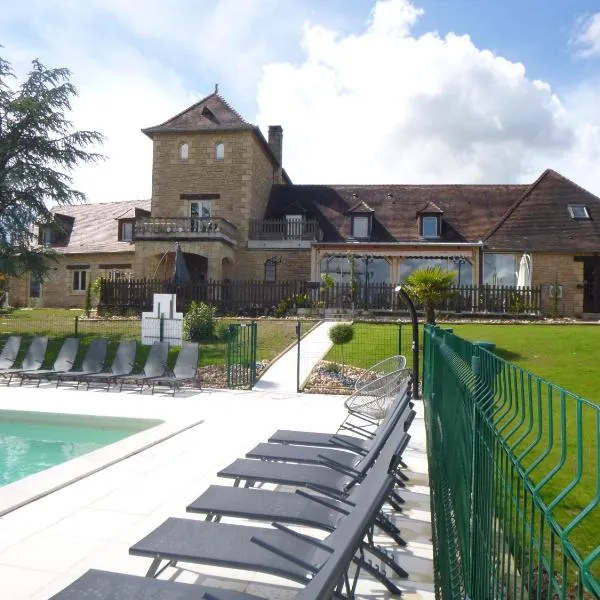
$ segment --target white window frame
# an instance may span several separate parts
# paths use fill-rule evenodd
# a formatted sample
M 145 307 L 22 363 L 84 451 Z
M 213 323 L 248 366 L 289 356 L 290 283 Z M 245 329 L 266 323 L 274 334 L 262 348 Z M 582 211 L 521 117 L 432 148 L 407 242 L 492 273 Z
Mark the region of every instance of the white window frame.
M 133 222 L 131 221 L 122 221 L 120 225 L 121 225 L 121 241 L 128 242 L 134 241 L 133 240 Z M 125 230 L 128 225 L 130 229 L 130 236 L 126 238 L 125 231 Z
M 215 145 L 215 160 L 219 161 L 223 161 L 225 157 L 225 147 L 224 143 L 220 142 Z
M 179 146 L 178 155 L 179 153 L 179 158 L 182 162 L 183 161 L 187 160 L 189 157 L 189 144 L 186 142 L 182 142 Z
M 71 284 L 71 288 L 72 292 L 84 292 L 87 290 L 87 286 L 89 277 L 89 270 L 72 270 Z
M 352 230 L 352 237 L 359 239 L 368 239 L 370 236 L 370 216 L 360 214 L 362 215 L 353 215 L 351 224 Z M 364 223 L 363 227 L 364 231 L 364 236 L 361 231 L 357 232 L 358 227 L 356 226 L 360 223 Z
M 213 209 L 212 211 L 213 200 L 195 200 L 190 202 L 190 216 L 197 219 L 213 217 L 212 216 Z M 194 214 L 194 207 L 197 207 L 197 214 Z
M 589 211 L 586 205 L 568 205 L 568 211 L 571 219 L 578 220 L 590 220 L 590 216 Z
M 423 215 L 421 218 L 421 237 L 428 239 L 440 238 L 440 219 L 438 216 L 430 215 Z M 430 232 L 426 231 L 426 223 L 432 223 L 433 221 L 435 228 L 435 233 L 431 236 Z

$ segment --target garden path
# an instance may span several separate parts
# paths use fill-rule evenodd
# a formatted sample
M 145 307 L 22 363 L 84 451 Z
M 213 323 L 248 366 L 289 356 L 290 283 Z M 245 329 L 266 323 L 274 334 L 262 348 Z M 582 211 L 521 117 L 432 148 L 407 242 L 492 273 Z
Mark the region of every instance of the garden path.
M 297 392 L 298 349 L 296 344 L 274 362 L 256 383 L 253 389 L 260 391 Z M 339 323 L 339 321 L 323 321 L 314 328 L 301 340 L 300 385 L 306 380 L 318 361 L 324 357 L 332 346 L 328 333 L 333 326 Z

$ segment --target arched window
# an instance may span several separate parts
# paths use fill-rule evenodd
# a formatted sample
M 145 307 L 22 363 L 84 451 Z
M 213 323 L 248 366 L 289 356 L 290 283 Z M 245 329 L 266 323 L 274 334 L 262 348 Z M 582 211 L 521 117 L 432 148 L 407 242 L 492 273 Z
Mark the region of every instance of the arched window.
M 181 143 L 179 147 L 179 156 L 180 160 L 186 160 L 188 159 L 189 151 L 189 147 L 187 143 Z
M 224 155 L 225 151 L 223 143 L 217 143 L 215 147 L 215 156 L 216 160 L 224 160 Z
M 275 282 L 277 277 L 277 262 L 278 262 L 276 258 L 270 258 L 265 261 L 264 266 L 264 282 Z

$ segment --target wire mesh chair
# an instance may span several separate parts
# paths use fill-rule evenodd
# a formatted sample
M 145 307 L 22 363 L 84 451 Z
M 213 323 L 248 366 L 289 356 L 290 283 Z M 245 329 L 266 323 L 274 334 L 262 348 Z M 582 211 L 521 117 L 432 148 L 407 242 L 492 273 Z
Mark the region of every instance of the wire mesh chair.
M 358 390 L 381 377 L 390 373 L 401 370 L 406 368 L 407 361 L 405 357 L 401 355 L 395 355 L 379 362 L 372 366 L 359 376 L 355 383 L 355 389 Z
M 400 369 L 384 374 L 376 379 L 364 384 L 361 388 L 354 391 L 346 400 L 344 404 L 350 415 L 356 415 L 370 420 L 377 421 L 384 418 L 391 404 L 395 401 L 397 397 L 407 386 L 410 379 L 411 373 L 410 369 Z

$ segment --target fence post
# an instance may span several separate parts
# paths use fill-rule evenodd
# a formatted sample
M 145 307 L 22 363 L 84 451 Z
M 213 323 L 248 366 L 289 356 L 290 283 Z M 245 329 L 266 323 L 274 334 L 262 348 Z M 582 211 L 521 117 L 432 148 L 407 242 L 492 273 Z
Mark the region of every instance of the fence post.
M 250 325 L 251 337 L 251 383 L 250 387 L 252 388 L 256 381 L 256 372 L 257 350 L 257 324 L 254 320 Z
M 402 324 L 399 320 L 398 323 L 398 355 L 402 355 Z
M 160 317 L 159 326 L 159 339 L 161 342 L 164 341 L 164 317 L 161 313 Z
M 296 326 L 297 344 L 297 365 L 296 374 L 297 388 L 297 392 L 301 392 L 300 385 L 300 362 L 301 356 L 300 352 L 301 342 L 301 323 L 298 319 Z
M 74 327 L 74 335 L 77 336 L 78 336 L 78 323 L 79 317 L 77 316 L 75 316 Z

